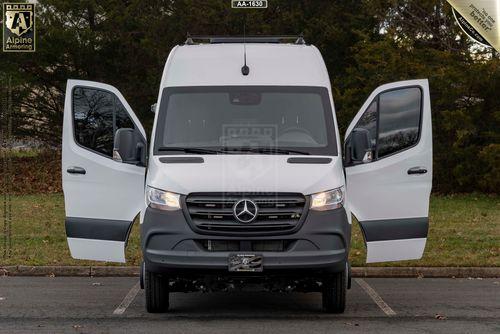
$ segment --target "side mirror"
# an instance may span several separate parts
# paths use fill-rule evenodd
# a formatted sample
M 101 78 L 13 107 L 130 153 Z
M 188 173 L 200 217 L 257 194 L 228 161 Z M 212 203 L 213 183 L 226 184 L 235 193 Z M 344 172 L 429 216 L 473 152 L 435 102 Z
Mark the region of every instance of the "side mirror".
M 352 131 L 349 143 L 350 149 L 348 153 L 349 154 L 350 162 L 355 163 L 364 163 L 371 162 L 373 158 L 373 154 L 371 141 L 370 134 L 368 130 L 363 128 L 357 128 Z
M 145 165 L 145 145 L 143 141 L 134 129 L 128 128 L 121 128 L 116 131 L 114 139 L 113 160 L 120 162 L 132 164 L 140 164 Z
M 155 114 L 156 113 L 157 103 L 155 103 L 150 106 L 150 111 Z

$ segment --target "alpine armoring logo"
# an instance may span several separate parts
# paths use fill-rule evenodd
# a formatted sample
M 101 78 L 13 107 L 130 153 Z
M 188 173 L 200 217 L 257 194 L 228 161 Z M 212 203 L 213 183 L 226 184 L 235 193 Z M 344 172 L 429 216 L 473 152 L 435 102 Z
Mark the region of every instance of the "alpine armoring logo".
M 34 10 L 35 4 L 29 3 L 3 3 L 3 52 L 31 52 L 35 51 L 35 15 Z

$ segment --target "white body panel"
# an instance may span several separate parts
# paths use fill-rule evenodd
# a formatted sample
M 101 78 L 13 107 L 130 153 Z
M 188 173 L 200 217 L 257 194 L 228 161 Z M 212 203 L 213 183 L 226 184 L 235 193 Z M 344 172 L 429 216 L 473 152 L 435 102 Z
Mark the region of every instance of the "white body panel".
M 300 192 L 306 195 L 339 187 L 344 185 L 344 178 L 342 170 L 342 162 L 340 157 L 332 157 L 332 161 L 328 164 L 291 164 L 287 162 L 289 155 L 256 155 L 252 154 L 240 155 L 204 155 L 204 164 L 167 164 L 160 162 L 157 156 L 151 157 L 147 179 L 147 183 L 156 188 L 171 191 L 182 194 L 188 194 L 192 192 Z
M 67 240 L 71 255 L 75 259 L 113 262 L 126 263 L 125 254 L 125 242 L 120 241 L 76 238 L 67 237 Z
M 113 93 L 123 105 L 143 136 L 145 136 L 145 132 L 127 102 L 116 88 L 105 84 L 87 81 L 75 80 L 68 80 L 66 91 L 63 134 L 62 161 L 62 175 L 66 217 L 81 218 L 132 221 L 140 211 L 144 202 L 144 190 L 145 168 L 118 162 L 78 145 L 75 141 L 74 136 L 72 108 L 72 92 L 74 87 L 79 86 L 102 89 Z M 68 238 L 68 243 L 72 254 L 75 258 L 97 260 L 125 262 L 124 249 L 124 242 L 118 245 L 116 241 L 73 238 Z M 86 170 L 86 174 L 67 174 L 67 169 L 72 167 L 80 167 Z
M 247 64 L 250 69 L 249 75 L 244 76 L 240 73 L 243 65 L 243 44 L 184 45 L 175 47 L 171 52 L 164 71 L 160 88 L 179 86 L 206 86 L 229 85 L 262 85 L 285 86 L 311 86 L 330 87 L 330 82 L 327 71 L 320 53 L 316 47 L 309 45 L 281 44 L 258 44 L 246 43 Z
M 422 102 L 422 114 L 420 139 L 416 145 L 405 150 L 383 158 L 379 160 L 346 168 L 347 184 L 349 195 L 347 199 L 352 213 L 359 221 L 384 220 L 428 217 L 430 192 L 432 187 L 432 136 L 431 111 L 428 80 L 411 80 L 392 83 L 380 86 L 371 94 L 349 126 L 346 133 L 347 138 L 369 105 L 378 94 L 385 91 L 410 86 L 417 86 L 421 88 L 423 97 Z M 377 262 L 416 259 L 421 258 L 425 247 L 426 238 L 418 240 L 413 239 L 403 240 L 367 241 L 367 262 Z M 427 174 L 409 175 L 408 170 L 414 167 L 425 167 Z
M 427 238 L 414 238 L 410 239 L 388 240 L 367 242 L 367 263 L 370 263 L 386 261 L 398 261 L 403 260 L 418 259 L 422 257 L 426 243 Z
M 413 150 L 413 148 L 375 162 L 346 168 L 349 191 L 349 196 L 348 200 L 352 211 L 358 220 L 376 220 L 392 218 L 411 218 L 428 216 L 430 188 L 432 175 L 431 171 L 424 175 L 408 175 L 407 170 L 416 166 L 429 166 L 428 171 L 432 169 L 432 160 L 423 162 Z M 418 147 L 414 148 L 419 151 Z

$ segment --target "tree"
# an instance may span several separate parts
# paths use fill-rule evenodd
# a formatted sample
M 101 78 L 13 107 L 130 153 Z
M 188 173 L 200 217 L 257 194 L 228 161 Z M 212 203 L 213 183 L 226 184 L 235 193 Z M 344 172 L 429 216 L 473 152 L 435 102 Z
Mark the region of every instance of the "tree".
M 433 120 L 434 156 L 434 190 L 442 192 L 467 192 L 479 190 L 496 193 L 499 183 L 498 169 L 499 125 L 500 100 L 496 96 L 500 88 L 500 60 L 495 50 L 477 48 L 471 40 L 461 32 L 451 14 L 451 7 L 444 1 L 407 1 L 389 2 L 389 6 L 384 7 L 384 1 L 372 1 L 369 5 L 380 19 L 378 27 L 381 34 L 375 38 L 367 37 L 351 49 L 356 59 L 349 68 L 345 84 L 346 88 L 337 97 L 337 104 L 345 111 L 340 122 L 345 125 L 374 87 L 387 82 L 417 78 L 428 78 L 430 83 Z
M 0 59 L 0 75 L 12 78 L 14 107 L 17 111 L 15 121 L 15 136 L 36 138 L 51 146 L 60 146 L 66 80 L 71 77 L 109 83 L 120 90 L 149 131 L 153 118 L 148 108 L 156 99 L 163 66 L 172 47 L 184 41 L 187 34 L 242 35 L 244 25 L 247 34 L 295 34 L 303 32 L 307 42 L 316 45 L 321 51 L 329 71 L 340 128 L 343 134 L 350 120 L 373 89 L 382 83 L 413 78 L 429 78 L 432 96 L 434 141 L 434 189 L 443 192 L 478 190 L 496 192 L 498 184 L 500 109 L 497 93 L 500 87 L 499 54 L 489 49 L 477 48 L 460 30 L 451 14 L 451 7 L 443 0 L 364 0 L 322 0 L 270 1 L 268 9 L 255 10 L 231 9 L 228 0 L 205 0 L 105 1 L 87 0 L 72 2 L 60 0 L 40 0 L 37 4 L 37 51 L 33 53 L 3 53 Z

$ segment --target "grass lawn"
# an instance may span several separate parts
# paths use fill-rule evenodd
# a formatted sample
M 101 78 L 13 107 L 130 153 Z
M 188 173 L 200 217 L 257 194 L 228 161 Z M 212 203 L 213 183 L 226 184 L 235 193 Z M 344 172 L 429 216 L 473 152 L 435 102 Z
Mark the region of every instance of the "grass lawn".
M 424 257 L 421 260 L 378 264 L 388 266 L 500 266 L 500 201 L 498 196 L 490 196 L 478 194 L 433 196 L 431 200 L 431 218 L 429 236 Z M 12 251 L 10 256 L 4 257 L 3 227 L 3 204 L 0 205 L 0 265 L 92 265 L 104 265 L 100 262 L 73 260 L 67 248 L 64 225 L 64 203 L 62 194 L 48 194 L 46 195 L 32 195 L 14 196 L 12 200 Z M 352 237 L 351 262 L 354 266 L 364 266 L 365 250 L 361 232 L 357 224 L 354 224 Z M 138 228 L 135 223 L 127 249 L 128 265 L 138 265 L 141 259 Z

